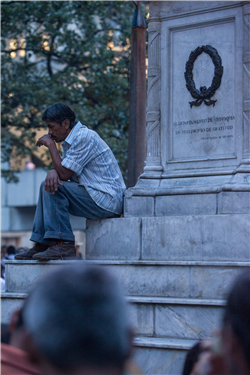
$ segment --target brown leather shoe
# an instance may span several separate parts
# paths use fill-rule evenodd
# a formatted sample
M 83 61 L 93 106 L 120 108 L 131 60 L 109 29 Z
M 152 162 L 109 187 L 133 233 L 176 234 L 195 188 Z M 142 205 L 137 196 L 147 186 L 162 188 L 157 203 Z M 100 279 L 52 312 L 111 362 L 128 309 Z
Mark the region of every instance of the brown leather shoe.
M 32 260 L 33 255 L 40 253 L 44 251 L 48 248 L 48 246 L 40 243 L 35 243 L 35 244 L 32 248 L 25 252 L 18 254 L 15 255 L 15 260 Z
M 58 241 L 55 245 L 50 247 L 45 251 L 38 253 L 34 254 L 32 259 L 41 261 L 56 260 L 72 259 L 76 259 L 76 249 L 74 245 L 72 244 L 66 244 L 62 241 Z

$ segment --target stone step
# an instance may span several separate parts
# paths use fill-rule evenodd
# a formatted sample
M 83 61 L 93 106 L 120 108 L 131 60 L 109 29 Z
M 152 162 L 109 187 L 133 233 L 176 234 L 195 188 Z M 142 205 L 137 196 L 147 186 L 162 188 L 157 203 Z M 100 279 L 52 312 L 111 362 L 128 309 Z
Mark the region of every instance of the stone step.
M 188 350 L 198 341 L 196 340 L 184 339 L 164 338 L 163 338 L 141 337 L 136 337 L 133 342 L 134 346 L 139 347 L 148 347 L 153 348 L 170 349 Z
M 91 260 L 150 260 L 179 261 L 183 260 L 210 261 L 250 261 L 250 214 L 221 214 L 219 215 L 170 216 L 156 217 L 138 217 L 107 219 L 98 221 L 87 221 L 86 242 L 86 259 Z
M 2 292 L 1 295 L 1 323 L 3 323 L 8 324 L 12 315 L 14 311 L 21 308 L 24 300 L 28 294 L 24 293 L 14 293 Z
M 225 300 L 211 300 L 175 298 L 151 297 L 134 297 L 128 296 L 127 299 L 130 304 L 130 316 L 136 335 L 143 336 L 159 337 L 178 338 L 195 339 L 199 340 L 210 336 L 212 331 L 216 330 L 219 326 L 223 310 L 225 304 Z M 12 293 L 4 292 L 1 297 L 2 301 L 1 306 L 1 323 L 8 323 L 13 312 L 22 306 L 23 301 L 27 295 L 26 293 Z
M 134 360 L 139 366 L 145 374 L 152 375 L 167 375 L 165 374 L 174 375 L 181 374 L 182 372 L 185 359 L 188 350 L 198 341 L 192 340 L 161 338 L 137 337 L 134 341 L 134 346 L 136 346 L 136 349 L 134 353 Z
M 145 374 L 180 374 L 182 370 L 187 350 L 191 348 L 195 344 L 197 340 L 191 339 L 183 339 L 164 337 L 166 338 L 150 337 L 145 337 L 141 336 L 134 339 L 134 361 L 143 369 Z M 10 317 L 12 313 L 16 308 L 20 308 L 27 295 L 26 293 L 12 293 L 4 292 L 1 297 L 2 301 L 1 307 L 2 311 L 1 320 L 2 323 L 8 323 L 9 319 L 7 319 L 8 315 Z M 175 302 L 174 299 L 154 298 L 128 297 L 128 301 L 134 304 L 146 303 L 144 304 L 150 306 L 151 303 L 160 304 L 171 304 Z M 226 301 L 200 300 L 199 302 L 203 305 L 214 306 L 222 306 Z M 176 302 L 185 305 L 191 305 L 195 306 L 195 300 L 187 300 L 181 299 Z
M 91 263 L 106 266 L 114 273 L 124 286 L 126 294 L 132 296 L 158 297 L 181 298 L 220 299 L 226 298 L 231 283 L 239 272 L 246 266 L 250 266 L 250 262 L 206 262 L 184 261 L 175 262 L 153 261 L 92 261 Z M 27 293 L 37 280 L 51 270 L 59 266 L 80 261 L 51 261 L 47 262 L 29 261 L 6 261 L 6 292 Z
M 131 303 L 130 314 L 134 329 L 137 335 L 150 336 L 160 338 L 196 339 L 197 340 L 211 337 L 212 332 L 218 329 L 221 321 L 224 309 L 225 301 L 221 300 L 217 301 L 213 300 L 207 300 L 195 299 L 148 298 L 145 302 L 145 298 L 127 297 Z

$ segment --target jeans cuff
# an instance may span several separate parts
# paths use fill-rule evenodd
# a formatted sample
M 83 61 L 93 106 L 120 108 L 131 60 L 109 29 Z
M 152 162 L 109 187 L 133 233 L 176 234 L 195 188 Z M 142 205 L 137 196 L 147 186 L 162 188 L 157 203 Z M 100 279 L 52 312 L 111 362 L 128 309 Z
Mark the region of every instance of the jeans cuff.
M 43 235 L 36 233 L 32 233 L 30 240 L 31 241 L 40 243 L 46 245 L 51 245 L 52 243 L 52 241 L 47 241 L 45 240 Z
M 47 231 L 44 236 L 44 240 L 49 239 L 57 239 L 66 241 L 70 241 L 74 242 L 75 241 L 75 237 L 73 233 L 63 232 L 61 232 Z

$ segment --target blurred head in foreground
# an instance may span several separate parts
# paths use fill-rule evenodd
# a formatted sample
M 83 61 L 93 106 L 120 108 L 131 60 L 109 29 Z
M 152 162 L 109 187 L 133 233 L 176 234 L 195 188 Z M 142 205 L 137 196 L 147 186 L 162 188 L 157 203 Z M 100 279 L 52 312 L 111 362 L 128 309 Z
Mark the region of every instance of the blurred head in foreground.
M 223 322 L 221 343 L 223 356 L 227 365 L 229 374 L 238 375 L 250 374 L 250 270 L 248 269 L 236 279 L 229 294 L 224 316 Z
M 36 358 L 43 373 L 50 374 L 105 374 L 122 374 L 125 363 L 131 353 L 131 332 L 127 314 L 127 307 L 125 299 L 116 279 L 103 267 L 81 264 L 71 266 L 61 267 L 38 283 L 25 302 L 22 313 L 24 324 L 34 344 L 30 346 L 30 355 Z

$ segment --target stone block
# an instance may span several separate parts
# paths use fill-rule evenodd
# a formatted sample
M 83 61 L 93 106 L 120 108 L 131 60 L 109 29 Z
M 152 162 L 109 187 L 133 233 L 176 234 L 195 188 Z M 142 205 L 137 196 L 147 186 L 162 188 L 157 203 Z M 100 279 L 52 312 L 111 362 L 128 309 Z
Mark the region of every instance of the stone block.
M 232 260 L 241 261 L 250 261 L 250 215 L 246 214 L 237 214 L 233 215 L 203 216 L 200 230 L 202 238 L 202 260 L 213 260 L 234 261 Z
M 2 293 L 1 300 L 1 323 L 9 324 L 12 315 L 16 310 L 21 308 L 24 300 L 20 298 L 4 298 L 4 297 Z
M 220 260 L 227 261 L 250 261 L 250 216 L 246 215 L 236 214 L 234 215 L 174 216 L 164 217 L 142 218 L 142 259 L 147 260 L 206 260 L 215 261 Z
M 144 374 L 153 375 L 176 375 L 182 373 L 184 361 L 187 353 L 187 351 L 183 350 L 175 350 L 161 349 L 145 347 L 146 348 L 136 348 L 134 354 L 133 360 L 137 364 Z
M 155 333 L 157 337 L 168 337 L 179 338 L 196 339 L 198 340 L 210 337 L 213 331 L 219 328 L 220 325 L 223 308 L 207 306 L 190 306 L 170 305 L 166 306 L 162 305 L 155 306 Z
M 59 266 L 65 265 L 68 261 L 52 261 L 48 262 L 28 261 L 13 261 L 9 262 L 6 262 L 6 283 L 5 287 L 6 292 L 25 293 L 29 292 L 37 281 L 48 273 L 54 270 Z M 71 263 L 76 261 L 70 261 Z
M 189 267 L 175 266 L 157 266 L 135 265 L 109 265 L 110 270 L 114 273 L 124 286 L 127 295 L 136 296 L 153 296 L 176 297 L 184 298 L 189 296 Z
M 160 196 L 156 197 L 156 203 L 155 214 L 156 216 L 185 215 L 215 215 L 217 208 L 216 198 L 216 194 L 189 194 L 185 195 L 178 195 Z
M 242 269 L 241 267 L 227 267 L 190 267 L 190 298 L 203 298 L 226 299 L 231 285 L 233 281 Z
M 165 217 L 143 218 L 142 221 L 142 259 L 169 260 L 201 260 L 201 244 L 202 240 L 201 235 L 201 222 L 202 218 L 200 216 L 196 217 L 186 216 L 183 217 L 178 216 L 174 217 Z
M 250 213 L 250 193 L 248 192 L 223 192 L 219 194 L 218 208 L 219 210 L 218 212 L 222 214 L 234 214 L 239 213 L 246 214 Z
M 153 336 L 154 330 L 154 317 L 153 306 L 148 304 L 142 305 L 144 304 L 130 304 L 129 308 L 130 320 L 132 322 L 133 328 L 137 336 L 138 335 L 149 336 Z
M 125 217 L 142 216 L 140 217 L 154 216 L 154 197 L 136 197 L 126 198 L 125 196 L 124 203 L 124 215 Z
M 128 259 L 132 260 L 139 259 L 140 255 L 140 218 L 116 218 L 112 219 L 108 219 L 96 221 L 87 220 L 86 243 L 86 259 L 114 259 Z

